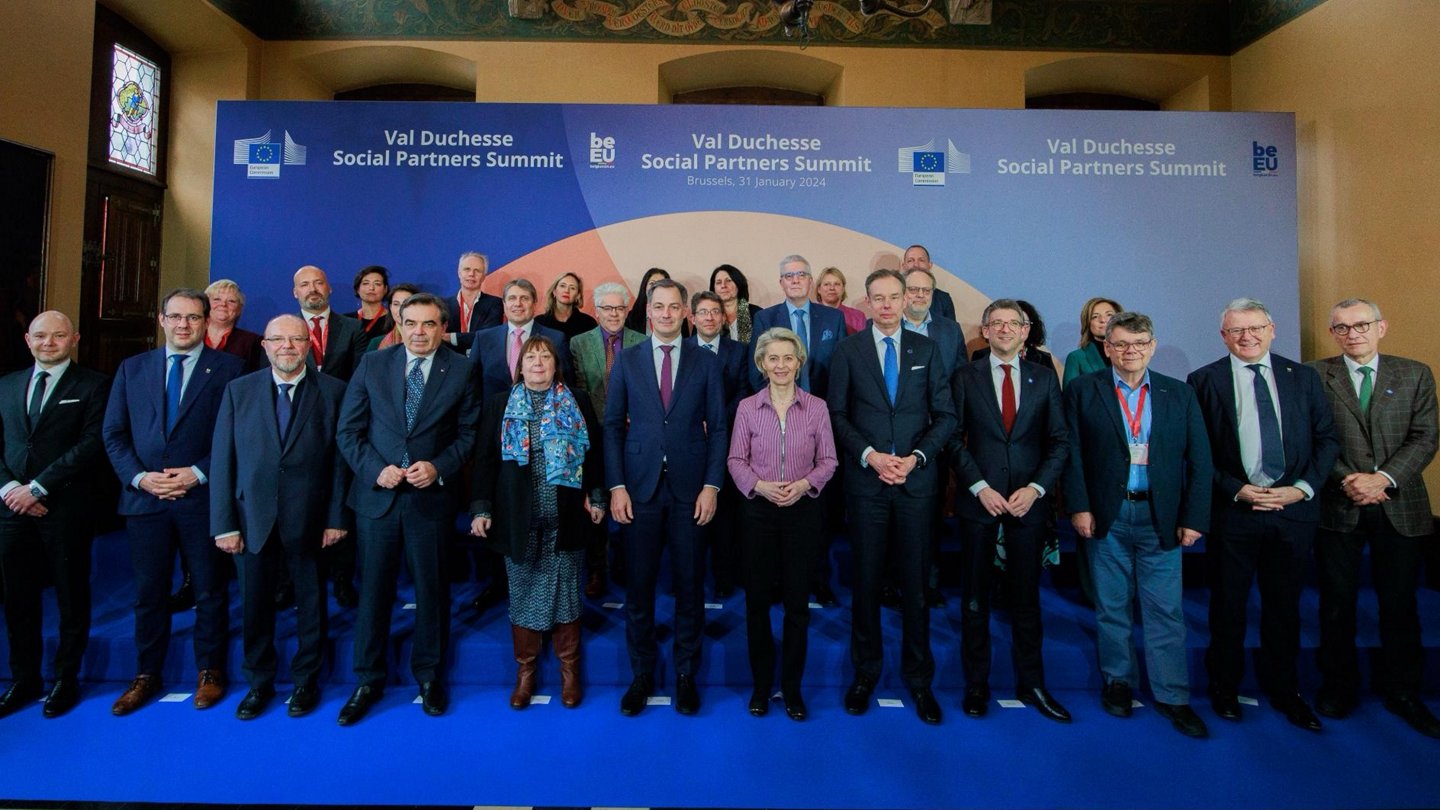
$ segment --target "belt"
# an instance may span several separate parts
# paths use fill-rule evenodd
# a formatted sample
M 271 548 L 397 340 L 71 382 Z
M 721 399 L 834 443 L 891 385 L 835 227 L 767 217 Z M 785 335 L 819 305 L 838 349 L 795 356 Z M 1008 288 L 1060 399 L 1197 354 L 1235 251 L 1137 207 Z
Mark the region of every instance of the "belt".
M 1150 500 L 1150 493 L 1147 491 L 1132 491 L 1126 490 L 1124 498 L 1128 501 L 1146 501 Z

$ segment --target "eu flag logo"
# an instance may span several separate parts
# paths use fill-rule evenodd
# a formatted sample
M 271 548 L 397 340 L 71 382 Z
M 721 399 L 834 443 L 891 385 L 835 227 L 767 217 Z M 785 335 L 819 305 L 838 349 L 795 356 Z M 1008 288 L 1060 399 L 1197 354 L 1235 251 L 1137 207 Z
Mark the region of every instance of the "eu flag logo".
M 278 144 L 270 143 L 254 143 L 249 145 L 248 163 L 253 164 L 281 164 L 281 152 Z
M 939 151 L 925 152 L 918 151 L 913 154 L 913 163 L 912 172 L 945 172 L 945 154 Z

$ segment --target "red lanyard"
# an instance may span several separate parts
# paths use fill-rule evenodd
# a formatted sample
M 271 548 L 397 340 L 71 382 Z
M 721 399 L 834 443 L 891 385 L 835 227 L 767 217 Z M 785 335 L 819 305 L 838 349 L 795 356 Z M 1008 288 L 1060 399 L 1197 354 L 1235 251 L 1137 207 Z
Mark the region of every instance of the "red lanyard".
M 1138 440 L 1141 432 L 1143 415 L 1148 388 L 1148 383 L 1141 386 L 1136 409 L 1132 415 L 1127 399 L 1120 386 L 1117 384 L 1115 390 L 1123 410 L 1126 421 L 1129 426 L 1132 438 Z
M 379 314 L 369 321 L 366 321 L 363 310 L 357 310 L 357 319 L 362 325 L 364 334 L 368 334 L 384 315 L 383 312 Z
M 468 331 L 471 313 L 473 309 L 473 303 L 467 306 L 463 292 L 457 294 L 460 316 L 460 326 L 454 330 L 456 333 Z

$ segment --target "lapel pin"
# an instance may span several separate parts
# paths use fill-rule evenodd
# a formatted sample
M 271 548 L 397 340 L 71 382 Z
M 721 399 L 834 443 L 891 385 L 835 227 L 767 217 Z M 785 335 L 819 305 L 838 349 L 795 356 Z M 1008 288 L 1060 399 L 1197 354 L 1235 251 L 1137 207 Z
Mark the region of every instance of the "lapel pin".
M 1028 385 L 1029 384 L 1033 384 L 1035 379 L 1027 377 L 1026 381 Z
M 1384 393 L 1388 396 L 1394 396 L 1396 392 L 1392 389 L 1386 389 Z

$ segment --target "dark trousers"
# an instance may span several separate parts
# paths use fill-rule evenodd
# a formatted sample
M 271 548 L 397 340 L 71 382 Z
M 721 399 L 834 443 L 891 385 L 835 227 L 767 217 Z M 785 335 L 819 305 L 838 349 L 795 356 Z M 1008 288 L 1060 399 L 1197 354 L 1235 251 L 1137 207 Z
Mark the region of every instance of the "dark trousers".
M 728 476 L 717 497 L 717 507 L 715 517 L 702 531 L 709 553 L 710 570 L 717 590 L 727 586 L 734 586 L 742 577 L 741 545 L 737 536 L 743 499 Z
M 0 570 L 3 574 L 4 604 L 12 679 L 19 684 L 43 684 L 42 593 L 46 581 L 54 583 L 59 619 L 59 642 L 53 663 L 56 680 L 76 680 L 88 641 L 91 618 L 90 572 L 91 568 L 91 527 L 89 521 L 53 512 L 42 518 L 18 516 L 0 520 Z
M 803 497 L 795 504 L 782 508 L 757 495 L 754 499 L 742 499 L 746 573 L 746 625 L 749 660 L 755 689 L 767 691 L 773 686 L 776 654 L 770 611 L 773 593 L 778 581 L 784 605 L 781 674 L 780 682 L 783 690 L 798 691 L 803 674 L 808 647 L 809 605 L 809 587 L 814 557 L 819 551 L 824 505 L 817 499 Z
M 901 663 L 902 679 L 911 688 L 928 687 L 933 680 L 934 662 L 929 643 L 929 613 L 924 601 L 924 585 L 930 561 L 930 530 L 933 519 L 933 496 L 913 497 L 896 487 L 886 487 L 879 495 L 848 497 L 857 586 L 852 598 L 852 629 L 851 658 L 857 674 L 878 681 L 883 661 L 880 594 L 888 555 L 893 555 L 900 587 L 903 631 Z
M 672 492 L 666 476 L 662 476 L 655 495 L 646 502 L 632 501 L 633 521 L 622 528 L 626 576 L 627 645 L 634 677 L 654 677 L 658 651 L 655 630 L 655 598 L 662 552 L 669 547 L 675 599 L 675 626 L 674 655 L 676 674 L 693 676 L 698 670 L 704 621 L 703 583 L 704 569 L 702 539 L 693 514 L 698 493 L 681 495 Z
M 831 548 L 834 538 L 846 528 L 846 500 L 843 493 L 843 465 L 841 465 L 821 493 L 819 497 L 822 519 L 822 525 L 819 531 L 818 544 L 812 565 L 810 588 L 812 593 L 817 592 L 823 587 L 830 587 L 833 573 L 831 559 Z
M 1010 516 L 1005 516 L 990 525 L 965 520 L 960 521 L 962 553 L 962 658 L 967 687 L 987 687 L 991 668 L 990 600 L 995 580 L 1000 573 L 995 566 L 996 541 L 1003 525 L 1006 552 L 1006 574 L 1009 580 L 1009 610 L 1012 628 L 1012 659 L 1017 689 L 1028 690 L 1043 687 L 1042 630 L 1039 590 L 1045 541 L 1049 533 L 1044 524 L 1029 526 Z
M 1298 692 L 1297 662 L 1300 637 L 1299 601 L 1316 528 L 1315 524 L 1288 520 L 1274 513 L 1258 513 L 1227 516 L 1223 529 L 1212 532 L 1207 539 L 1207 555 L 1211 578 L 1211 598 L 1209 616 L 1211 639 L 1206 658 L 1211 691 L 1237 692 L 1245 670 L 1245 640 L 1247 625 L 1247 605 L 1252 584 L 1258 579 L 1261 604 L 1259 679 L 1262 689 L 1273 695 L 1292 695 Z
M 360 597 L 355 626 L 354 671 L 360 684 L 383 688 L 387 682 L 390 632 L 402 555 L 412 578 L 415 591 L 415 626 L 412 638 L 411 673 L 419 684 L 443 679 L 450 630 L 450 594 L 445 569 L 446 546 L 453 520 L 451 509 L 434 509 L 431 503 L 421 502 L 413 490 L 401 490 L 388 514 L 380 518 L 357 517 L 357 546 L 361 580 Z
M 196 602 L 193 638 L 197 669 L 224 669 L 226 662 L 229 616 L 228 603 L 227 555 L 217 549 L 209 533 L 208 492 L 192 492 L 177 502 L 160 501 L 161 511 L 150 514 L 128 516 L 126 522 L 136 583 L 135 632 L 139 674 L 161 675 L 170 643 L 171 621 L 168 598 L 171 593 L 177 547 L 189 569 Z
M 322 664 L 322 647 L 326 634 L 327 612 L 322 567 L 318 561 L 320 548 L 317 540 L 312 546 L 288 548 L 273 534 L 257 552 L 245 551 L 235 556 L 243 609 L 244 674 L 252 689 L 272 689 L 278 669 L 278 657 L 275 644 L 275 596 L 283 577 L 293 584 L 295 597 L 297 649 L 290 666 L 291 681 L 297 685 L 315 685 Z
M 1326 687 L 1350 698 L 1358 695 L 1360 678 L 1356 645 L 1356 605 L 1363 551 L 1369 544 L 1372 580 L 1379 604 L 1380 661 L 1372 680 L 1375 690 L 1385 695 L 1416 695 L 1421 688 L 1423 652 L 1416 594 L 1422 557 L 1422 538 L 1399 536 L 1379 505 L 1361 508 L 1360 522 L 1353 532 L 1318 531 L 1315 548 L 1320 592 L 1321 643 L 1318 656 Z
M 357 540 L 352 536 L 347 536 L 334 545 L 319 550 L 320 569 L 322 580 L 326 579 L 354 585 L 357 561 Z

